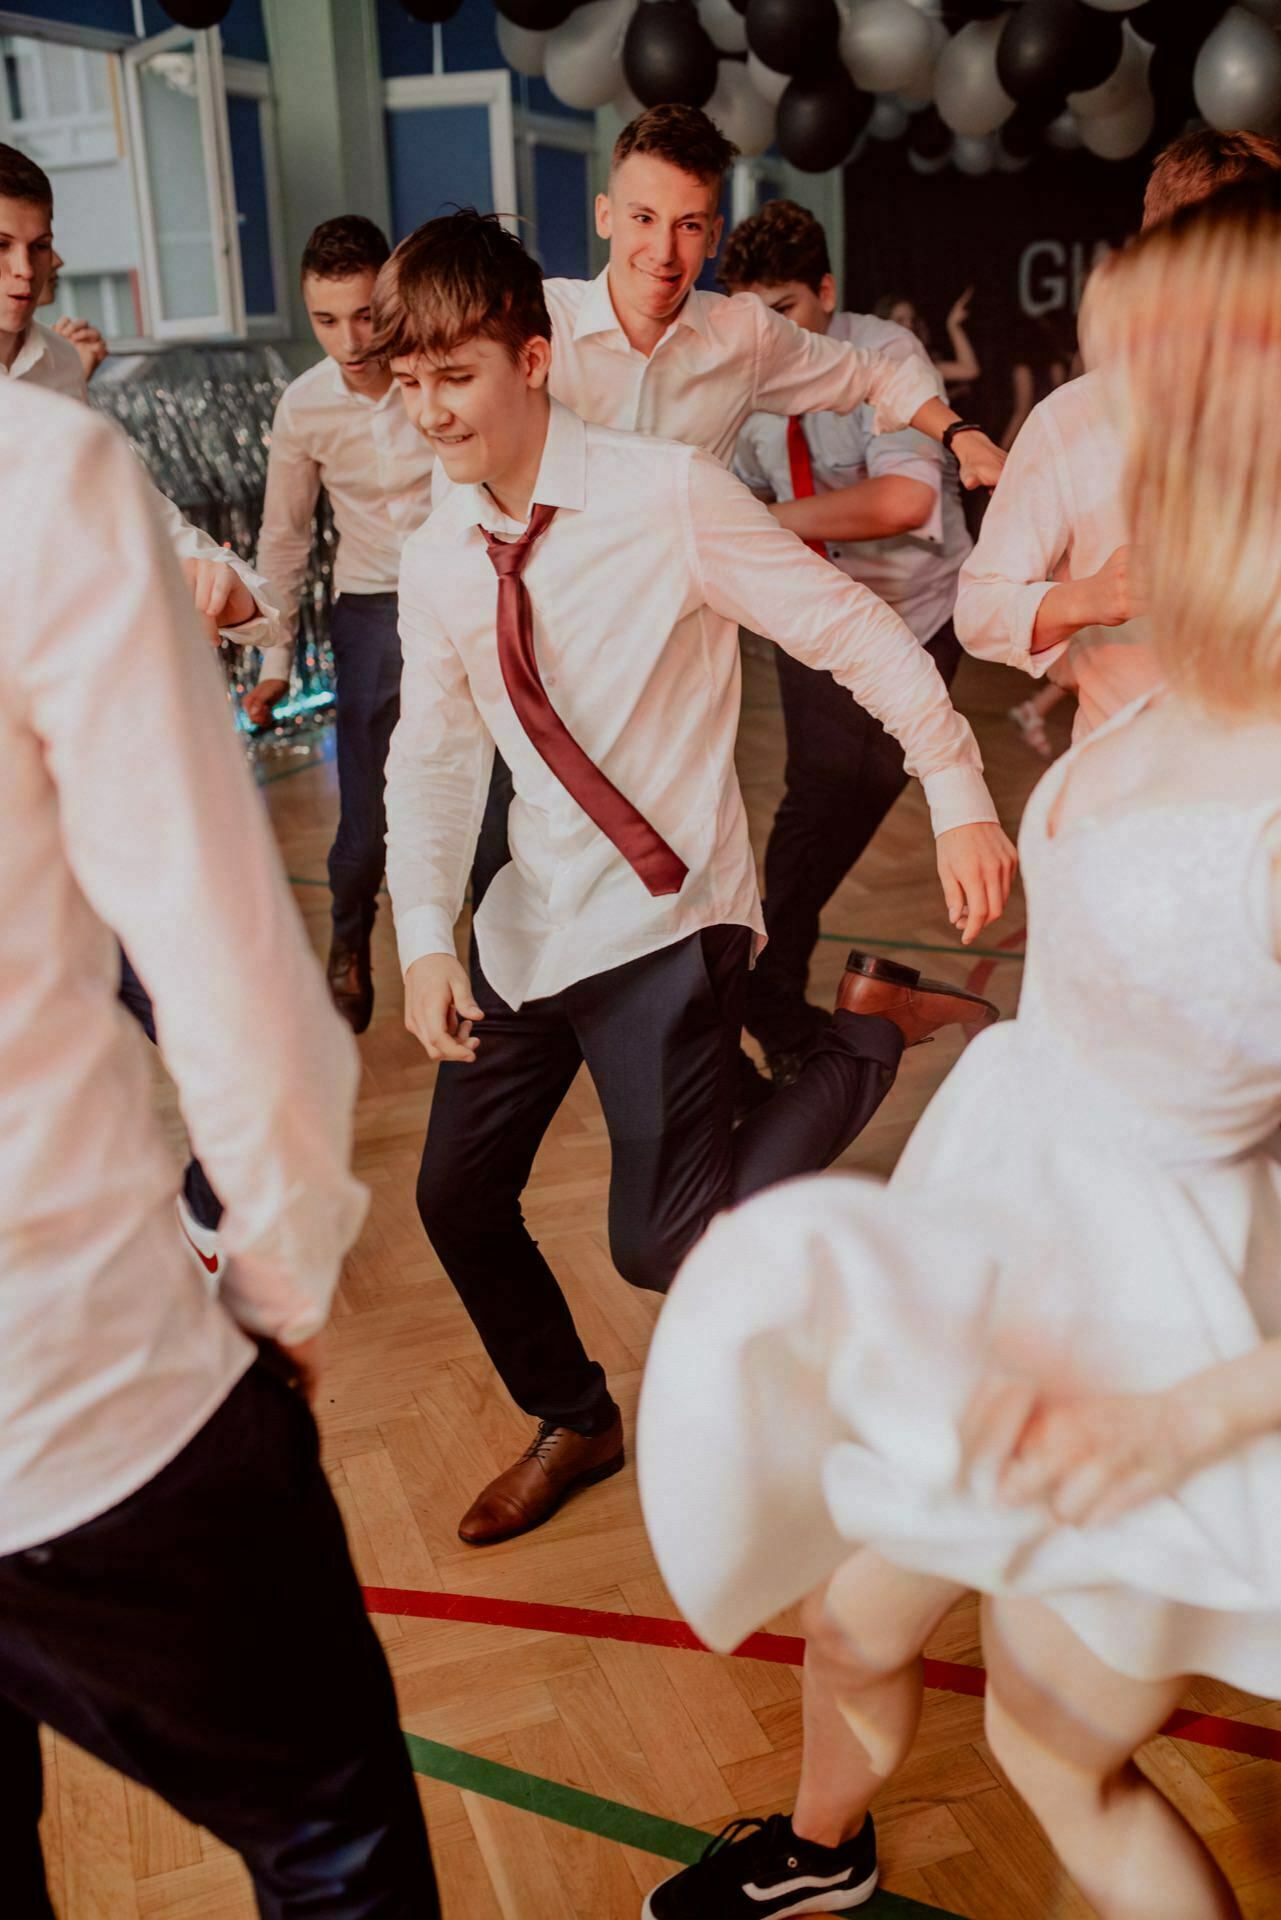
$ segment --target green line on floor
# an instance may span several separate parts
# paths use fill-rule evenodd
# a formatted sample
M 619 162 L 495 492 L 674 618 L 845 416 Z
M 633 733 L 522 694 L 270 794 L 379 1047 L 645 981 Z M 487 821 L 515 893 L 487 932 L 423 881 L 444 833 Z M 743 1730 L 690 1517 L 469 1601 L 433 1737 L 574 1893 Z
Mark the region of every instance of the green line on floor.
M 821 932 L 818 937 L 822 941 L 844 945 L 864 951 L 886 948 L 948 955 L 958 960 L 981 958 L 1022 963 L 1025 956 L 1021 951 L 1005 951 L 974 946 L 963 948 L 905 940 L 897 940 L 881 935 L 863 935 Z
M 683 1865 L 693 1864 L 709 1844 L 710 1834 L 461 1750 L 408 1733 L 404 1735 L 413 1768 L 420 1774 L 598 1836 Z M 898 1920 L 960 1920 L 960 1916 L 882 1891 L 866 1909 L 870 1917 Z

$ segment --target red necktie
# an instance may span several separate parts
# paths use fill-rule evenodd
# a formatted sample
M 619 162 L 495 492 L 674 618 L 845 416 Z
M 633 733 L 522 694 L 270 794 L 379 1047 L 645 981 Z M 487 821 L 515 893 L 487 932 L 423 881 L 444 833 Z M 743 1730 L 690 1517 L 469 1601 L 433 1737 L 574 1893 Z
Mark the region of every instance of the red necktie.
M 787 451 L 794 498 L 798 500 L 814 497 L 816 491 L 809 447 L 804 434 L 801 416 L 789 416 L 787 427 Z M 824 559 L 829 558 L 824 542 L 811 539 L 804 542 L 811 550 Z
M 535 653 L 531 602 L 522 575 L 534 543 L 554 519 L 556 509 L 536 504 L 524 534 L 514 542 L 502 542 L 485 535 L 489 558 L 498 576 L 497 631 L 499 663 L 509 698 L 526 734 L 551 771 L 602 833 L 612 842 L 654 896 L 678 893 L 688 868 L 633 805 L 612 784 L 576 742 L 551 705 L 540 677 Z

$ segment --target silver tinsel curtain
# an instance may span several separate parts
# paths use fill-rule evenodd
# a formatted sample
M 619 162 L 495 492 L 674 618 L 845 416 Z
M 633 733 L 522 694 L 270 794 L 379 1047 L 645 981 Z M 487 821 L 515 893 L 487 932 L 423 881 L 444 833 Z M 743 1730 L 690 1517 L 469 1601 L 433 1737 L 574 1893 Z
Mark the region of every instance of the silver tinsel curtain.
M 270 429 L 275 406 L 291 375 L 275 348 L 193 346 L 106 364 L 89 386 L 93 406 L 119 423 L 145 462 L 153 482 L 194 523 L 250 561 L 254 556 L 263 506 Z M 334 676 L 329 634 L 334 534 L 327 502 L 322 495 L 308 581 L 303 597 L 290 695 L 279 711 L 276 733 L 302 729 L 324 719 L 333 710 Z M 224 646 L 222 652 L 231 700 L 240 719 L 240 697 L 257 679 L 259 657 L 255 649 Z

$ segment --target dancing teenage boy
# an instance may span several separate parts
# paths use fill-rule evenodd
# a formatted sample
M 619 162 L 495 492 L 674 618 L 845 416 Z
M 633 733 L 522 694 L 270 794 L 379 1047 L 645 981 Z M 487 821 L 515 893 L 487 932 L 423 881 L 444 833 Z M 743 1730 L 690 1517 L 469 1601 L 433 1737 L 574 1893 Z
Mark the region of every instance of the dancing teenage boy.
M 950 686 L 961 653 L 951 623 L 958 569 L 971 547 L 951 462 L 921 433 L 877 434 L 870 406 L 848 414 L 754 415 L 739 437 L 733 470 L 762 498 L 772 499 L 774 516 L 854 579 L 871 588 L 905 621 Z M 764 910 L 768 943 L 750 978 L 746 1025 L 764 1048 L 775 1082 L 787 1085 L 830 1016 L 806 1002 L 805 989 L 822 909 L 861 855 L 907 783 L 902 746 L 827 673 L 816 673 L 780 647 L 776 654 L 787 750 L 784 792 L 765 853 Z M 912 333 L 881 318 L 838 311 L 824 228 L 812 215 L 789 201 L 774 201 L 735 230 L 727 244 L 720 277 L 732 292 L 749 292 L 808 332 L 928 366 L 924 349 Z M 875 1011 L 895 986 L 871 975 L 859 990 L 858 1010 Z
M 327 357 L 293 382 L 279 401 L 273 426 L 258 564 L 280 597 L 288 632 L 292 636 L 313 542 L 316 504 L 322 485 L 329 495 L 338 536 L 331 631 L 337 684 L 336 738 L 341 816 L 328 860 L 333 922 L 328 974 L 334 1002 L 357 1034 L 368 1026 L 374 1006 L 370 947 L 385 859 L 384 771 L 388 744 L 399 713 L 400 656 L 396 593 L 402 543 L 430 512 L 432 453 L 410 422 L 387 367 L 361 358 L 371 336 L 370 306 L 375 279 L 390 250 L 382 232 L 367 218 L 347 216 L 326 221 L 312 233 L 302 256 L 302 289 L 313 331 Z M 265 656 L 259 685 L 246 704 L 251 717 L 262 724 L 287 688 L 293 643 Z
M 1158 678 L 1121 502 L 1123 456 L 1119 436 L 1107 403 L 1104 375 L 1096 369 L 1057 388 L 1033 409 L 1011 452 L 1005 475 L 987 510 L 976 548 L 961 573 L 955 612 L 956 633 L 967 651 L 1041 677 L 1065 655 L 1080 699 L 1074 733 L 1078 739 L 1152 687 Z M 1264 180 L 1281 166 L 1281 144 L 1260 135 L 1205 128 L 1177 139 L 1157 158 L 1144 199 L 1145 228 L 1237 180 Z
M 302 1388 L 315 1389 L 320 1328 L 367 1199 L 349 1173 L 357 1060 L 310 953 L 148 485 L 114 428 L 64 399 L 0 380 L 0 554 L 7 612 L 0 633 L 0 808 L 17 828 L 0 839 L 0 1719 L 5 1912 L 52 1920 L 38 1844 L 41 1721 L 157 1793 L 245 1857 L 265 1915 L 427 1920 L 438 1911 L 420 1809 L 385 1664 L 362 1603 Z M 171 1226 L 172 1163 L 151 1107 L 145 1055 L 117 1000 L 119 931 L 153 988 L 162 1040 L 193 1137 L 228 1204 L 224 1239 L 233 1256 L 217 1302 L 194 1275 Z
M 616 1267 L 632 1283 L 661 1290 L 712 1214 L 733 1199 L 794 1172 L 823 1167 L 849 1144 L 879 1105 L 904 1047 L 945 1016 L 984 1022 L 993 1010 L 972 998 L 900 1009 L 897 1021 L 841 1011 L 799 1080 L 733 1134 L 731 1107 L 748 966 L 761 923 L 755 868 L 733 762 L 740 692 L 737 622 L 748 618 L 817 667 L 831 670 L 901 738 L 931 801 L 943 884 L 955 911 L 985 921 L 1000 911 L 1014 863 L 982 781 L 977 746 L 920 645 L 882 602 L 803 549 L 718 462 L 686 446 L 591 427 L 547 395 L 552 331 L 537 265 L 494 220 L 464 213 L 429 223 L 403 243 L 378 281 L 375 350 L 387 355 L 415 419 L 454 485 L 406 548 L 402 570 L 403 711 L 388 761 L 389 874 L 406 985 L 406 1021 L 441 1065 L 418 1189 L 423 1223 L 514 1400 L 541 1425 L 529 1453 L 481 1493 L 461 1525 L 465 1541 L 485 1545 L 542 1523 L 571 1487 L 615 1472 L 624 1457 L 619 1413 L 521 1216 L 520 1199 L 539 1143 L 584 1059 L 600 1093 L 613 1149 L 610 1238 Z M 513 769 L 512 856 L 478 911 L 473 976 L 454 957 L 454 935 L 496 745 Z

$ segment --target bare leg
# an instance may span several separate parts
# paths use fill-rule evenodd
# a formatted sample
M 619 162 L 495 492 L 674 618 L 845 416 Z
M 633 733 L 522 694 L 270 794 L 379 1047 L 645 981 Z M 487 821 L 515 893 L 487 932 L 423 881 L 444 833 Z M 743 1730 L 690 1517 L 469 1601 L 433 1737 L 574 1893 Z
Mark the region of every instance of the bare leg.
M 897 1568 L 868 1548 L 855 1554 L 805 1606 L 804 1730 L 801 1780 L 792 1824 L 797 1836 L 825 1847 L 837 1847 L 861 1829 L 872 1798 L 903 1762 L 915 1737 L 923 1699 L 922 1652 L 928 1639 L 963 1588 Z
M 983 1633 L 988 1670 L 987 1732 L 997 1759 L 1044 1828 L 1068 1872 L 1104 1920 L 1240 1920 L 1240 1910 L 1226 1880 L 1194 1831 L 1134 1765 L 1133 1753 L 1160 1728 L 1183 1694 L 1184 1681 L 1140 1682 L 1116 1672 L 1098 1659 L 1052 1610 L 1035 1601 L 1006 1599 L 984 1602 Z

